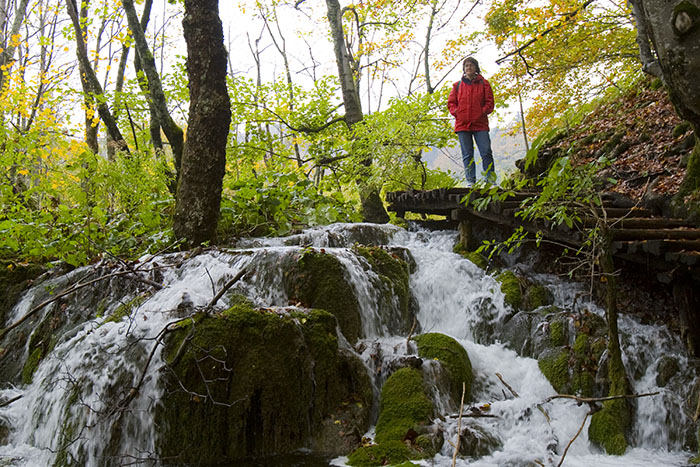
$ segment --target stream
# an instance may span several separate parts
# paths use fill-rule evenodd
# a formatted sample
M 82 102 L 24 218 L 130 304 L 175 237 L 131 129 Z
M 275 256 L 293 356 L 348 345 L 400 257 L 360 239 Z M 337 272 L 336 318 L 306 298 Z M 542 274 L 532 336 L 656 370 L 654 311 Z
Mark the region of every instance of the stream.
M 467 350 L 475 377 L 471 400 L 465 403 L 465 408 L 489 405 L 488 418 L 461 418 L 450 412 L 437 387 L 435 405 L 440 415 L 433 421 L 454 444 L 460 424 L 488 440 L 492 447 L 479 457 L 457 458 L 457 466 L 556 466 L 560 464 L 569 467 L 685 466 L 694 453 L 697 429 L 687 408 L 696 376 L 696 365 L 688 356 L 681 339 L 662 325 L 642 324 L 622 312 L 619 323 L 624 360 L 634 394 L 659 393 L 635 400 L 630 446 L 624 456 L 607 456 L 588 439 L 588 405 L 567 399 L 547 400 L 557 393 L 542 373 L 536 359 L 520 356 L 504 338 L 503 323 L 514 316 L 494 275 L 451 251 L 458 235 L 453 231 L 407 231 L 397 227 L 366 224 L 336 224 L 284 238 L 243 240 L 234 248 L 207 251 L 190 258 L 181 253 L 141 259 L 138 267 L 148 268 L 163 288 L 143 298 L 137 287 L 109 290 L 110 300 L 96 303 L 88 290 L 81 289 L 74 299 L 45 307 L 44 314 L 65 314 L 62 334 L 48 355 L 44 356 L 28 384 L 2 384 L 0 400 L 15 401 L 0 407 L 0 424 L 6 433 L 0 451 L 0 466 L 104 465 L 104 445 L 120 445 L 121 465 L 174 465 L 156 457 L 158 431 L 154 421 L 154 408 L 162 396 L 161 371 L 163 359 L 157 337 L 168 323 L 190 310 L 208 305 L 220 284 L 244 268 L 252 271 L 231 289 L 246 296 L 261 308 L 287 307 L 289 300 L 282 284 L 289 258 L 308 248 L 322 249 L 340 259 L 358 302 L 362 319 L 361 340 L 352 346 L 340 337 L 341 344 L 364 360 L 378 396 L 392 362 L 417 352 L 404 335 L 394 335 L 378 304 L 378 278 L 364 267 L 351 246 L 357 243 L 407 249 L 417 264 L 408 281 L 417 306 L 417 328 L 421 333 L 438 332 L 453 337 Z M 512 265 L 544 285 L 553 297 L 553 306 L 572 314 L 585 311 L 604 318 L 604 310 L 584 298 L 585 286 L 530 271 L 524 262 Z M 105 266 L 92 266 L 49 277 L 25 292 L 6 320 L 5 327 L 18 320 L 53 293 Z M 119 390 L 142 378 L 141 388 L 131 403 L 131 415 L 116 425 L 107 421 L 110 408 L 125 395 Z M 258 462 L 250 465 L 346 465 L 347 457 L 327 459 L 301 455 Z M 454 448 L 446 441 L 436 457 L 412 462 L 426 466 L 452 466 Z M 104 318 L 125 304 L 137 304 L 129 318 L 110 322 Z M 672 359 L 678 370 L 661 381 L 659 374 L 664 360 Z M 429 374 L 431 361 L 423 361 L 424 374 Z M 218 305 L 227 306 L 226 297 Z

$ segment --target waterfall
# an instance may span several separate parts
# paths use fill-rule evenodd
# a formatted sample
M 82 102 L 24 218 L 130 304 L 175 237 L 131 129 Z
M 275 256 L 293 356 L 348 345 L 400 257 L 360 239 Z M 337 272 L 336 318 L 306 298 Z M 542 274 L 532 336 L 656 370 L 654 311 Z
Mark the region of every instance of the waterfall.
M 376 394 L 394 369 L 407 359 L 416 358 L 416 346 L 405 333 L 397 334 L 386 314 L 395 313 L 396 303 L 381 301 L 382 280 L 352 248 L 355 243 L 406 249 L 416 262 L 408 281 L 417 306 L 415 333 L 441 332 L 457 340 L 469 354 L 475 381 L 468 407 L 488 405 L 491 418 L 462 418 L 462 426 L 496 446 L 477 459 L 458 459 L 457 465 L 488 466 L 557 465 L 569 442 L 575 437 L 566 454 L 565 466 L 610 466 L 687 465 L 688 433 L 695 431 L 693 422 L 683 407 L 695 374 L 681 341 L 661 325 L 640 324 L 628 316 L 619 319 L 624 361 L 635 393 L 660 392 L 658 396 L 635 400 L 633 441 L 624 456 L 606 456 L 588 441 L 587 405 L 564 399 L 546 400 L 557 393 L 539 369 L 537 360 L 519 355 L 496 331 L 512 314 L 494 276 L 451 251 L 456 239 L 455 232 L 406 231 L 397 227 L 366 224 L 337 224 L 284 238 L 243 240 L 233 248 L 205 251 L 192 257 L 182 253 L 143 258 L 139 261 L 162 288 L 146 295 L 135 284 L 121 297 L 110 287 L 108 292 L 85 291 L 79 299 L 64 302 L 64 313 L 83 317 L 66 321 L 66 330 L 39 364 L 30 383 L 0 389 L 0 400 L 19 399 L 0 408 L 0 419 L 9 431 L 0 453 L 0 464 L 21 466 L 82 465 L 94 466 L 154 460 L 158 427 L 154 425 L 154 410 L 162 396 L 161 371 L 164 363 L 158 338 L 166 327 L 193 310 L 207 306 L 218 290 L 240 271 L 247 272 L 216 305 L 224 310 L 237 293 L 245 296 L 261 308 L 288 307 L 290 300 L 284 287 L 285 271 L 308 248 L 321 249 L 339 260 L 358 303 L 362 323 L 358 342 L 352 345 L 341 337 L 340 344 L 363 360 L 374 383 Z M 454 444 L 459 424 L 439 383 L 441 367 L 434 361 L 422 361 L 421 367 L 428 380 L 434 382 L 435 406 L 441 417 L 433 421 Z M 82 268 L 29 289 L 14 308 L 5 326 L 15 322 L 48 296 L 48 292 L 100 267 Z M 605 316 L 595 304 L 578 300 L 582 287 L 548 276 L 540 276 L 560 308 L 567 310 L 585 310 Z M 420 465 L 452 466 L 452 447 L 447 441 L 435 458 L 414 462 Z M 110 321 L 107 316 L 128 303 L 129 313 L 121 320 Z M 345 465 L 346 457 L 333 458 L 332 465 Z M 98 307 L 106 295 L 114 300 Z

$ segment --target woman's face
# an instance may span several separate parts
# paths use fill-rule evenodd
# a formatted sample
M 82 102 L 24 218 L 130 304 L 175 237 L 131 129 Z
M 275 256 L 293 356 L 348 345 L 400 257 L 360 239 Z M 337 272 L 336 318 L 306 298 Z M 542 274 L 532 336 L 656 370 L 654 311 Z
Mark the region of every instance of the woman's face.
M 464 74 L 470 79 L 475 77 L 477 73 L 476 72 L 476 65 L 470 61 L 466 61 L 464 65 Z

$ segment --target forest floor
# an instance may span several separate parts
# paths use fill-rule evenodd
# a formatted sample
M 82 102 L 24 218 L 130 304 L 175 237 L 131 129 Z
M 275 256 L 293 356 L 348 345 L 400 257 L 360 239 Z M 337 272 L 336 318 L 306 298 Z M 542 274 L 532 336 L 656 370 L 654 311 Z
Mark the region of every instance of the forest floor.
M 618 183 L 608 185 L 605 189 L 622 195 L 643 205 L 646 198 L 653 193 L 668 199 L 677 193 L 686 171 L 687 161 L 694 144 L 692 129 L 678 117 L 663 87 L 655 87 L 650 80 L 644 80 L 637 88 L 615 99 L 602 104 L 583 118 L 579 124 L 571 126 L 565 134 L 548 147 L 566 150 L 574 164 L 588 163 L 605 153 L 612 161 L 608 172 L 600 175 L 616 179 Z M 621 311 L 637 316 L 644 322 L 664 322 L 677 329 L 677 310 L 673 299 L 671 286 L 658 282 L 655 273 L 637 265 L 630 267 L 620 265 L 622 269 L 618 287 L 618 306 Z
M 638 87 L 616 99 L 604 103 L 583 118 L 580 123 L 570 128 L 564 137 L 553 146 L 566 150 L 573 147 L 570 156 L 573 164 L 590 162 L 604 153 L 612 160 L 612 165 L 605 175 L 618 180 L 617 184 L 608 186 L 606 190 L 616 192 L 634 200 L 641 200 L 646 192 L 652 191 L 658 195 L 669 196 L 677 193 L 685 173 L 688 157 L 693 147 L 694 140 L 691 127 L 678 117 L 663 87 L 654 86 L 654 81 L 644 79 Z

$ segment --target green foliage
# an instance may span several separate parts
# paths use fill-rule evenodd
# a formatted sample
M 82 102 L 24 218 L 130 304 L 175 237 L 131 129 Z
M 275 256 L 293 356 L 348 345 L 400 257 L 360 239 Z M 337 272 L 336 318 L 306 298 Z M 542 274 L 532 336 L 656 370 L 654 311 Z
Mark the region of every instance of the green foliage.
M 352 204 L 345 200 L 342 193 L 336 192 L 326 195 L 320 192 L 314 184 L 298 171 L 291 169 L 284 172 L 265 172 L 257 176 L 235 181 L 229 178 L 225 179 L 218 234 L 219 239 L 249 235 L 285 235 L 301 228 L 338 222 L 358 221 L 359 217 Z
M 455 178 L 448 172 L 427 169 L 421 159 L 422 154 L 434 148 L 441 148 L 454 143 L 454 134 L 450 122 L 440 117 L 446 116 L 446 103 L 450 87 L 443 87 L 440 92 L 429 94 L 416 94 L 403 98 L 395 98 L 391 100 L 387 109 L 365 116 L 361 124 L 354 129 L 352 152 L 357 159 L 372 158 L 374 170 L 369 180 L 378 185 L 384 184 L 386 190 L 429 189 L 441 187 L 453 187 L 456 183 Z
M 492 2 L 485 17 L 487 28 L 486 37 L 494 41 L 504 56 L 511 53 L 497 74 L 491 78 L 497 101 L 511 100 L 518 97 L 533 97 L 535 102 L 529 108 L 527 118 L 530 133 L 536 134 L 559 122 L 566 122 L 570 117 L 571 110 L 607 89 L 624 86 L 640 74 L 635 29 L 630 23 L 629 4 L 618 3 L 604 7 L 596 3 L 567 0 L 536 2 L 525 0 L 509 0 L 504 2 Z
M 75 266 L 85 264 L 105 254 L 120 256 L 133 256 L 163 248 L 170 239 L 167 223 L 172 202 L 166 187 L 167 180 L 166 169 L 161 160 L 144 153 L 133 153 L 130 157 L 118 154 L 113 162 L 85 151 L 67 158 L 57 158 L 51 153 L 39 153 L 33 164 L 29 161 L 34 152 L 28 152 L 18 158 L 17 154 L 4 151 L 0 156 L 13 170 L 0 180 L 0 255 L 28 261 L 42 262 L 60 260 Z

